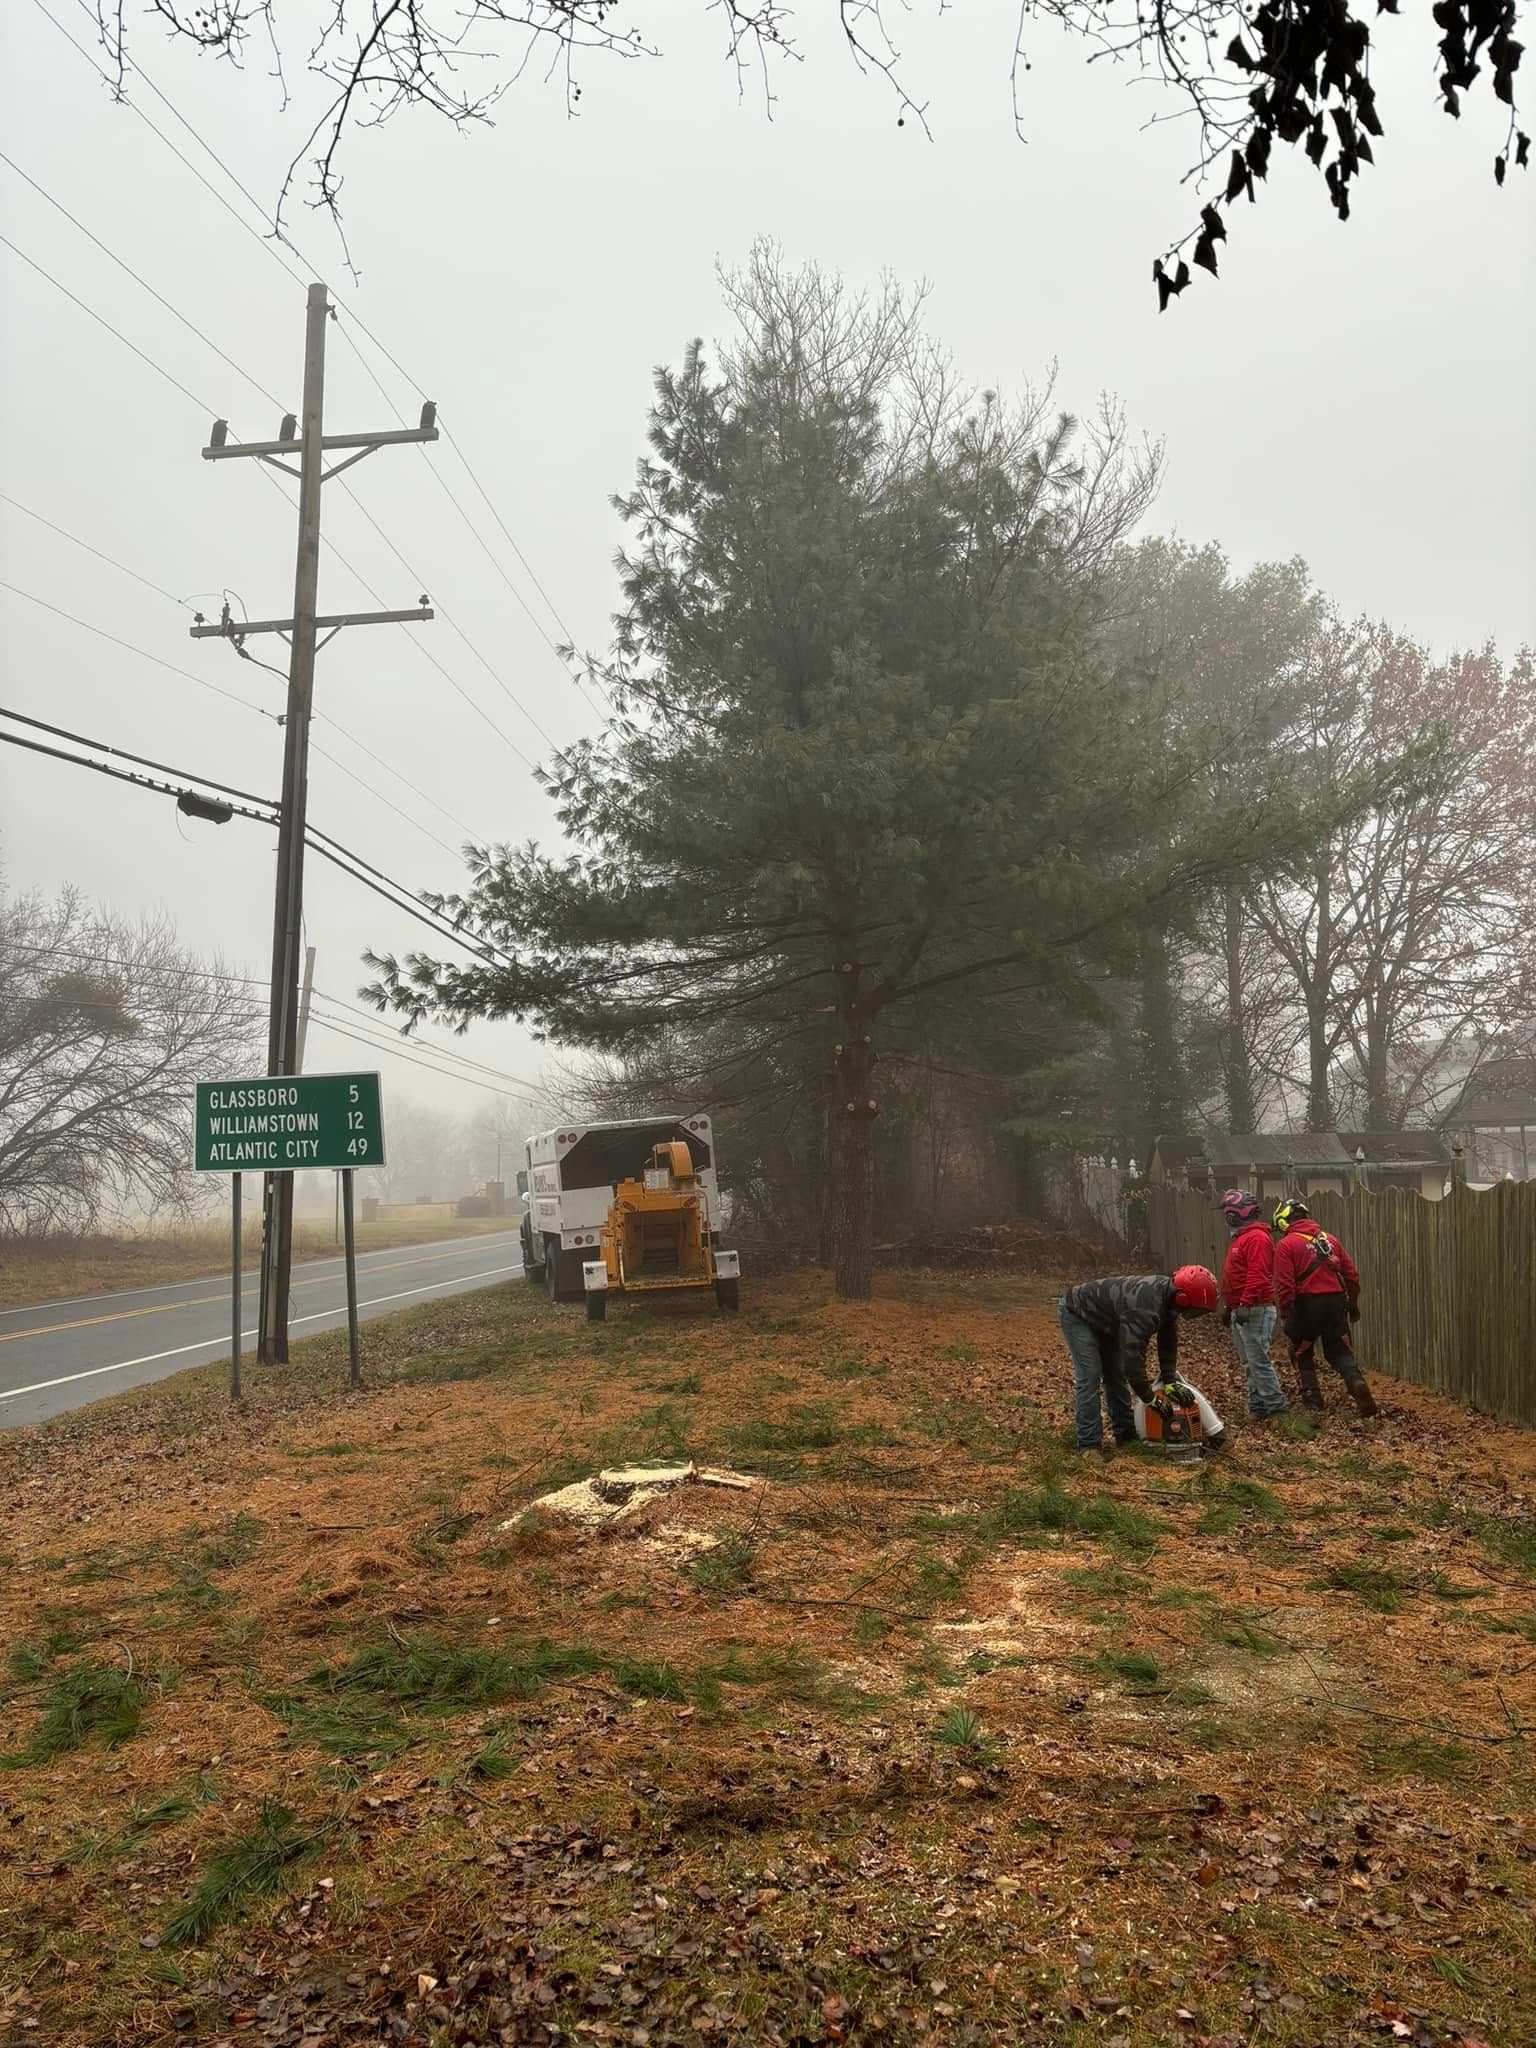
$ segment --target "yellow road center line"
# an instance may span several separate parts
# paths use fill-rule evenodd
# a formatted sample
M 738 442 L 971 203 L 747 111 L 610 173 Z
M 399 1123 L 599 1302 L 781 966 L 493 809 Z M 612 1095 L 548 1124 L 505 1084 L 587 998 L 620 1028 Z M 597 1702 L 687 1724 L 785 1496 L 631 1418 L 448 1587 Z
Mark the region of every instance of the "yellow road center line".
M 0 1334 L 0 1344 L 86 1327 L 169 1312 L 189 1307 L 229 1301 L 229 1292 L 224 1291 L 212 1296 L 192 1298 L 125 1311 Z M 466 1249 L 453 1252 L 441 1252 L 416 1258 L 371 1265 L 359 1270 L 359 1278 L 404 1267 L 473 1255 Z M 344 1273 L 327 1278 L 292 1282 L 293 1290 L 344 1283 Z M 248 1277 L 254 1281 L 255 1271 Z

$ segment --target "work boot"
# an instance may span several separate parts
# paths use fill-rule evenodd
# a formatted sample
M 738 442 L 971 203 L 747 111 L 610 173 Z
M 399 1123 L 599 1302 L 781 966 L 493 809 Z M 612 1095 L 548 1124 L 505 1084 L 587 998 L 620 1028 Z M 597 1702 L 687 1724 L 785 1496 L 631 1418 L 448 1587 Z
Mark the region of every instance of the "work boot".
M 1323 1411 L 1325 1404 L 1319 1381 L 1315 1372 L 1302 1371 L 1299 1376 L 1301 1400 L 1304 1407 L 1314 1411 Z
M 1380 1411 L 1367 1383 L 1362 1378 L 1349 1388 L 1359 1416 L 1367 1419 L 1376 1416 Z

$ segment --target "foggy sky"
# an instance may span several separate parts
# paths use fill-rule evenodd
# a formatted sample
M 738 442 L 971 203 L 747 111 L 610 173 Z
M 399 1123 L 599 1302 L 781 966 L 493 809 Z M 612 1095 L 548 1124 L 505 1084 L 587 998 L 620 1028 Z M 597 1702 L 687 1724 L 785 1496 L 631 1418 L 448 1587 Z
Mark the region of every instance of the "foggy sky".
M 643 441 L 652 367 L 723 326 L 713 266 L 741 259 L 757 234 L 858 279 L 927 279 L 930 325 L 974 381 L 1014 389 L 1058 364 L 1061 401 L 1082 408 L 1116 392 L 1137 431 L 1166 442 L 1167 480 L 1147 528 L 1224 544 L 1236 563 L 1300 554 L 1344 611 L 1372 613 L 1446 651 L 1493 637 L 1507 653 L 1536 634 L 1535 180 L 1490 178 L 1503 120 L 1482 92 L 1457 125 L 1436 110 L 1427 24 L 1382 18 L 1376 76 L 1388 129 L 1343 229 L 1305 161 L 1278 161 L 1256 208 L 1237 208 L 1219 285 L 1204 278 L 1162 319 L 1149 282 L 1151 257 L 1193 219 L 1187 127 L 1140 125 L 1169 102 L 1045 30 L 1032 31 L 1021 144 L 1010 119 L 1011 9 L 909 19 L 904 60 L 928 93 L 933 142 L 851 67 L 829 18 L 801 21 L 809 63 L 778 66 L 772 120 L 722 63 L 719 18 L 672 6 L 663 62 L 588 61 L 579 119 L 530 73 L 486 128 L 459 135 L 419 113 L 347 142 L 344 228 L 363 282 L 350 282 L 334 232 L 297 197 L 289 225 L 313 264 L 417 380 L 374 360 L 393 401 L 412 420 L 423 394 L 437 401 L 559 613 L 544 607 L 447 444 L 374 454 L 347 477 L 411 567 L 407 573 L 336 482 L 325 487 L 325 533 L 395 608 L 427 592 L 456 618 L 478 654 L 442 618 L 416 635 L 509 739 L 534 757 L 584 731 L 595 718 L 427 468 L 457 493 L 550 637 L 600 648 L 615 595 L 613 491 L 627 488 Z M 272 406 L 1 164 L 5 233 L 196 394 L 184 399 L 3 248 L 5 479 L 0 489 L 156 583 L 216 614 L 225 587 L 256 617 L 289 612 L 294 513 L 251 463 L 199 459 L 213 413 L 245 439 L 276 433 Z M 304 295 L 31 6 L 9 0 L 1 26 L 0 107 L 7 153 L 289 409 L 299 405 Z M 396 628 L 346 632 L 319 657 L 314 739 L 406 813 L 409 822 L 316 754 L 310 818 L 402 882 L 451 889 L 460 829 L 326 724 L 331 715 L 483 839 L 548 838 L 552 817 L 527 768 Z M 11 892 L 73 883 L 129 914 L 167 909 L 186 940 L 264 978 L 270 945 L 273 834 L 251 823 L 193 824 L 161 799 L 0 747 L 0 877 Z M 275 797 L 282 759 L 279 727 L 0 591 L 7 705 Z M 2 504 L 4 578 L 270 712 L 281 708 L 282 682 L 185 633 L 191 616 Z M 155 81 L 260 199 L 273 198 L 298 137 L 255 48 L 243 74 L 165 42 L 142 16 L 133 43 Z M 307 922 L 321 990 L 354 1003 L 364 945 L 402 950 L 427 935 L 344 877 L 310 860 Z M 316 1028 L 310 1069 L 383 1066 L 387 1090 L 471 1112 L 494 1098 Z M 330 326 L 327 429 L 394 424 L 341 335 Z M 477 1026 L 457 1047 L 502 1072 L 536 1077 L 545 1055 L 515 1026 Z M 374 607 L 350 571 L 325 556 L 320 609 Z M 141 81 L 129 93 L 217 185 L 222 177 Z M 289 0 L 290 79 L 312 12 Z M 78 0 L 47 0 L 74 36 L 91 41 Z M 251 650 L 283 668 L 287 650 L 269 637 Z

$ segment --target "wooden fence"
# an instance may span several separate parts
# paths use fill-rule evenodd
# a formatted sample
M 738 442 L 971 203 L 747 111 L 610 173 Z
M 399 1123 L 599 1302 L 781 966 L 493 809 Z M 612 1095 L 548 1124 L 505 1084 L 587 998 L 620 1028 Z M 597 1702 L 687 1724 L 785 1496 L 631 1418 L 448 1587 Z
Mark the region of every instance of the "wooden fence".
M 1362 1366 L 1433 1388 L 1508 1420 L 1536 1426 L 1536 1181 L 1500 1183 L 1485 1192 L 1456 1185 L 1444 1200 L 1427 1200 L 1415 1193 L 1356 1191 L 1346 1196 L 1320 1192 L 1307 1198 L 1312 1213 L 1327 1231 L 1336 1231 L 1362 1271 L 1362 1315 L 1355 1334 Z M 1210 1196 L 1183 1188 L 1154 1186 L 1145 1190 L 1147 1229 L 1156 1263 L 1166 1271 L 1185 1261 L 1203 1262 L 1219 1273 L 1228 1242 L 1226 1227 Z

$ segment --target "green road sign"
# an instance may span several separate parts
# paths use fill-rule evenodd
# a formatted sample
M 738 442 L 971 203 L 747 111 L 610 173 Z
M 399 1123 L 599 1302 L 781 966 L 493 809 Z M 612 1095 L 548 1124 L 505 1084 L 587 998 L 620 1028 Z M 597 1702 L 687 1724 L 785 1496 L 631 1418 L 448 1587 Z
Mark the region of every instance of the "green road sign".
M 213 1081 L 196 1084 L 195 1167 L 198 1171 L 226 1173 L 369 1167 L 383 1165 L 385 1158 L 379 1076 L 376 1072 Z

